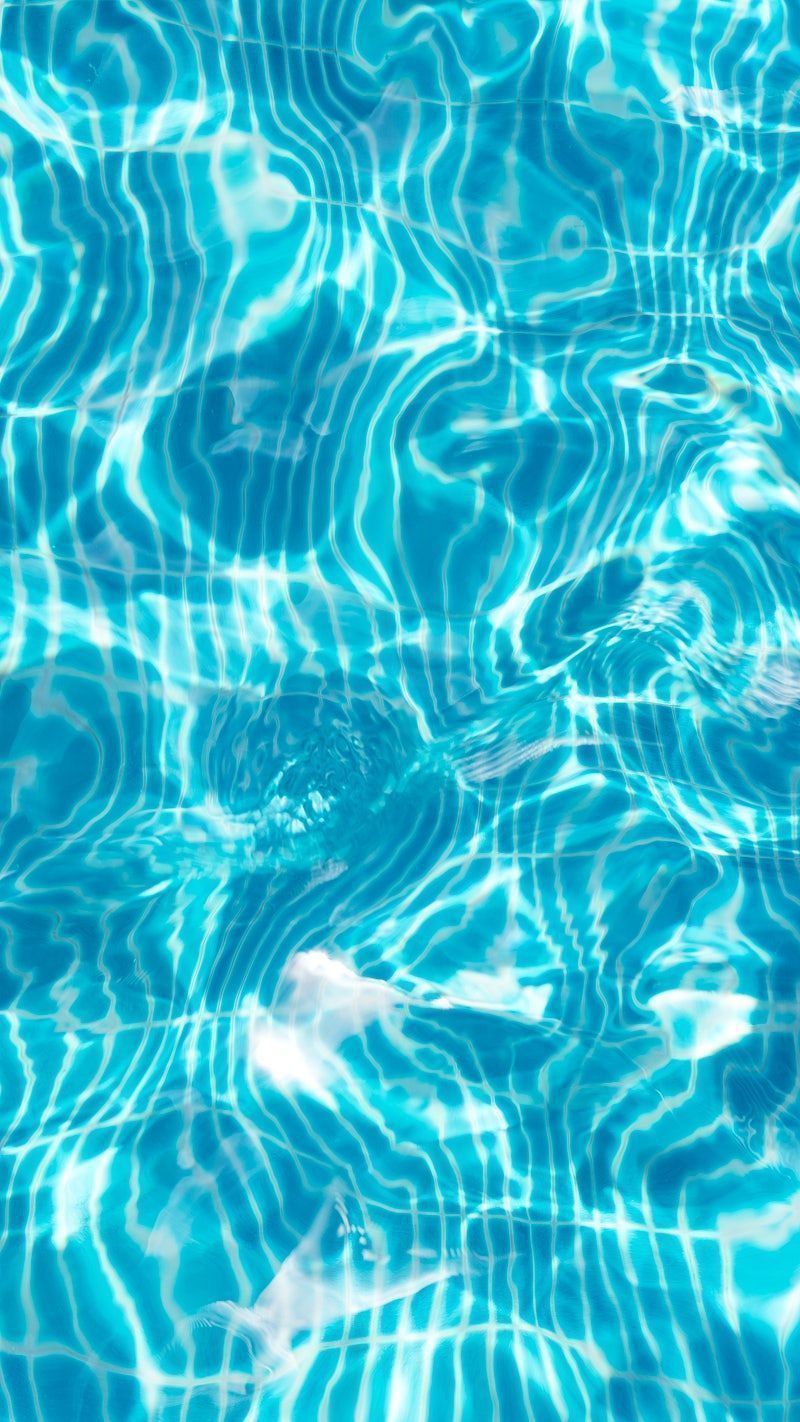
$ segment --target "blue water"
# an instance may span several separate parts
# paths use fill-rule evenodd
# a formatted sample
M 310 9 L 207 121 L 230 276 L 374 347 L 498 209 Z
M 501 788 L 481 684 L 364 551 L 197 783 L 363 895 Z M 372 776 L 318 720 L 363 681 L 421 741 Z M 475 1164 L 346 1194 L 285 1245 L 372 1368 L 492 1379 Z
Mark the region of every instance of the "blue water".
M 3 0 L 0 20 L 0 1419 L 24 1422 L 778 1422 L 800 1417 L 800 465 L 800 6 L 782 0 Z

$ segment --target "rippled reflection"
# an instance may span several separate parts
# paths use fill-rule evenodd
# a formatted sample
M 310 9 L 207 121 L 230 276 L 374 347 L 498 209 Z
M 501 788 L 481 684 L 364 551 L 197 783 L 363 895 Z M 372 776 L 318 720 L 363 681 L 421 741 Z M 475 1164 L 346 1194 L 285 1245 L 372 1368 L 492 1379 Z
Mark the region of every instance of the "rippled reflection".
M 273 0 L 7 0 L 0 8 L 0 657 L 0 1415 L 16 1422 L 579 1422 L 787 1422 L 799 1413 L 798 818 L 800 546 L 797 226 L 800 218 L 800 10 L 788 0 L 502 0 Z

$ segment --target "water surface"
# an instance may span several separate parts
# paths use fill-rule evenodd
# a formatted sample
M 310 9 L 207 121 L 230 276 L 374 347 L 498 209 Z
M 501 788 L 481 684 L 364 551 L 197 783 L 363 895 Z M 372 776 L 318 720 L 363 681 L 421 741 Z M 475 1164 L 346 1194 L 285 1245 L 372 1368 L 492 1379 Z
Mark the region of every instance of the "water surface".
M 780 1422 L 800 1416 L 798 1074 L 800 621 L 799 361 L 800 13 L 790 0 L 477 0 L 463 4 L 377 0 L 6 0 L 0 15 L 0 1414 L 11 1422 Z

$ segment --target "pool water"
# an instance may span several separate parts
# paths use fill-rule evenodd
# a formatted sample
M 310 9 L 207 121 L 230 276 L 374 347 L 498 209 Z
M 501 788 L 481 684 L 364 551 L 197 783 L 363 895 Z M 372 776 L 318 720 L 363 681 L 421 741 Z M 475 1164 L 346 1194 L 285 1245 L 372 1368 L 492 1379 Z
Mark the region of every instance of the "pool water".
M 5 0 L 0 11 L 0 1419 L 23 1422 L 780 1422 L 800 1417 L 800 374 L 800 8 L 790 0 Z

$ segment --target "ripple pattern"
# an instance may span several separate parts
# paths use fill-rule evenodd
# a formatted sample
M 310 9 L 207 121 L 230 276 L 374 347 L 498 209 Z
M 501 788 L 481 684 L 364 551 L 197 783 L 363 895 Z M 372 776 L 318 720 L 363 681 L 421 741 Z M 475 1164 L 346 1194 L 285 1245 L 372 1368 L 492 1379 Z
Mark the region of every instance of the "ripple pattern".
M 800 8 L 789 0 L 3 0 L 0 30 L 0 1416 L 23 1422 L 786 1422 L 800 1418 L 800 758 Z

